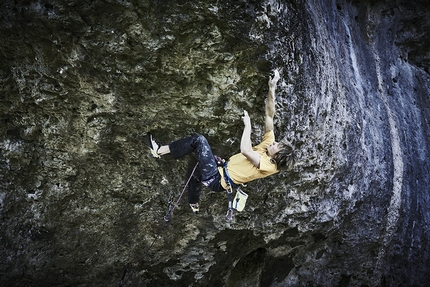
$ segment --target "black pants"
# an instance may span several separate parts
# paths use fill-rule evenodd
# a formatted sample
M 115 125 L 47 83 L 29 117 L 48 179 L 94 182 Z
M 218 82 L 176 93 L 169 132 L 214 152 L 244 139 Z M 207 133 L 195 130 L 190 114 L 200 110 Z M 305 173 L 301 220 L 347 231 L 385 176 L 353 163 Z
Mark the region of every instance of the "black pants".
M 169 144 L 170 151 L 173 158 L 177 159 L 194 152 L 199 164 L 193 176 L 190 181 L 188 191 L 188 197 L 189 203 L 193 204 L 198 203 L 200 197 L 202 186 L 202 182 L 212 190 L 217 192 L 225 190 L 221 185 L 221 176 L 218 171 L 218 167 L 211 149 L 207 140 L 203 135 L 194 135 L 173 142 Z

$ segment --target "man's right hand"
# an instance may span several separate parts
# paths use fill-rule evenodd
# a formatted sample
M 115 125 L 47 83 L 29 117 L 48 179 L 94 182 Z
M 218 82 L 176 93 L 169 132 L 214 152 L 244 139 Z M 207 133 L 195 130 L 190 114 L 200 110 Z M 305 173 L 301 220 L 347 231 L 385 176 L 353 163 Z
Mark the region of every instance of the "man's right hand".
M 248 113 L 245 109 L 244 111 L 244 116 L 243 114 L 242 119 L 243 121 L 245 126 L 248 125 L 250 126 L 251 124 L 250 118 Z

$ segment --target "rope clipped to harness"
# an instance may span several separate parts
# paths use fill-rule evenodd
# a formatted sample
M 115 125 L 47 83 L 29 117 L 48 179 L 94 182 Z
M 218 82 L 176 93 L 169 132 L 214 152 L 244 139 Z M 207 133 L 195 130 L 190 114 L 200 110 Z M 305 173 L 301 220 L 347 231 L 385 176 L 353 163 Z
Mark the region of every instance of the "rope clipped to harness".
M 163 223 L 160 227 L 153 241 L 149 247 L 146 250 L 142 258 L 130 273 L 127 277 L 126 275 L 127 271 L 127 265 L 125 266 L 123 274 L 119 284 L 119 287 L 123 287 L 126 283 L 129 278 L 133 275 L 136 270 L 144 260 L 153 246 L 160 236 L 162 232 L 167 225 L 167 224 L 170 220 L 174 210 L 177 208 L 182 197 L 198 165 L 198 161 L 192 171 L 190 176 L 187 181 L 182 191 L 177 200 L 173 203 L 172 199 L 170 197 L 169 202 L 169 204 L 168 209 L 165 216 L 162 218 L 164 219 Z
M 175 206 L 173 204 L 172 197 L 170 197 L 168 203 L 168 211 L 167 209 L 166 214 L 163 218 L 165 222 L 168 222 L 169 221 L 172 214 L 173 210 Z

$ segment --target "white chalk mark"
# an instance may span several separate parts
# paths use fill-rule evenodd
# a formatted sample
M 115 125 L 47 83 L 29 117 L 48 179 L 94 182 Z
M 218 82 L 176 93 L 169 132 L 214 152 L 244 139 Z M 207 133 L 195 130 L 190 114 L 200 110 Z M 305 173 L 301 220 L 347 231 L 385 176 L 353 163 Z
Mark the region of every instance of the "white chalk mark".
M 385 230 L 382 241 L 382 245 L 377 258 L 376 269 L 380 270 L 384 261 L 386 253 L 386 250 L 396 229 L 400 214 L 402 186 L 403 186 L 403 179 L 404 167 L 399 134 L 395 119 L 388 103 L 387 94 L 383 84 L 383 79 L 381 71 L 381 61 L 377 53 L 374 53 L 375 55 L 376 70 L 378 82 L 378 90 L 385 107 L 387 114 L 389 123 L 394 175 L 393 173 L 393 189 L 389 207 L 388 208 L 387 220 Z M 352 43 L 349 43 L 349 51 L 355 79 L 357 83 L 356 88 L 359 95 L 365 94 L 362 88 L 364 84 L 361 75 L 359 67 L 357 63 L 356 54 Z M 348 34 L 348 39 L 352 39 L 349 30 L 348 25 L 344 22 L 346 31 Z M 362 103 L 360 100 L 360 109 L 364 108 Z M 364 145 L 364 141 L 362 138 L 362 145 Z
M 390 135 L 392 147 L 393 167 L 394 171 L 393 178 L 393 192 L 391 198 L 390 204 L 388 208 L 387 221 L 385 229 L 385 233 L 383 239 L 383 244 L 378 254 L 376 266 L 377 270 L 380 270 L 386 254 L 386 250 L 396 229 L 400 214 L 401 201 L 401 197 L 403 181 L 404 166 L 403 161 L 399 133 L 392 112 L 388 103 L 387 94 L 384 88 L 381 72 L 381 62 L 379 57 L 375 52 L 375 59 L 377 64 L 376 69 L 377 69 L 378 87 L 380 94 L 387 112 L 390 129 Z

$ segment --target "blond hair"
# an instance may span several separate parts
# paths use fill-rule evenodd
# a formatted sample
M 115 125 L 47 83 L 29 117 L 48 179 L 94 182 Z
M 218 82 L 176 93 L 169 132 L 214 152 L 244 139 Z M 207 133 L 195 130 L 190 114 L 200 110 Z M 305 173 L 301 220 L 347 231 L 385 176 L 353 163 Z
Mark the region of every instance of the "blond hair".
M 293 147 L 289 141 L 285 139 L 284 139 L 279 142 L 279 146 L 280 150 L 275 154 L 274 159 L 276 162 L 278 169 L 291 169 L 295 163 L 296 159 Z

